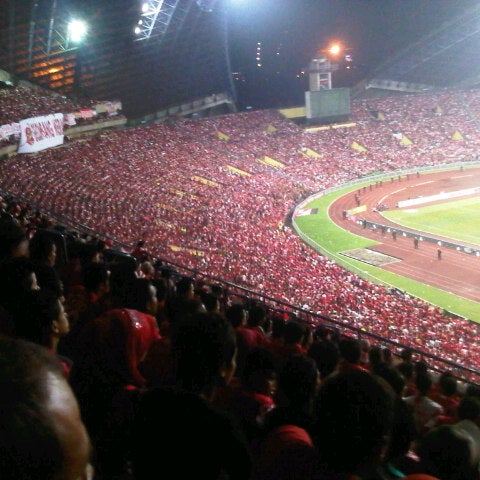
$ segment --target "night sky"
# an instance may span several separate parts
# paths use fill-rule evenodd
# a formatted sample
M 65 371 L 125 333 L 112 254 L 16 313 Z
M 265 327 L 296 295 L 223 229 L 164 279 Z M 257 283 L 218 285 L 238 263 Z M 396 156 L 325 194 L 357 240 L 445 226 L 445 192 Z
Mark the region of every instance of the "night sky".
M 304 95 L 308 87 L 308 75 L 302 75 L 311 60 L 334 41 L 340 42 L 353 60 L 347 66 L 339 56 L 339 70 L 333 74 L 333 87 L 350 87 L 371 74 L 373 70 L 396 53 L 465 10 L 478 4 L 478 0 L 181 0 L 179 6 L 197 7 L 198 2 L 210 4 L 215 12 L 202 14 L 210 39 L 202 38 L 193 27 L 200 25 L 196 20 L 184 26 L 177 36 L 180 40 L 167 52 L 158 50 L 152 45 L 145 50 L 139 42 L 133 42 L 133 29 L 139 17 L 141 0 L 57 0 L 57 11 L 65 17 L 78 12 L 91 24 L 90 39 L 78 51 L 77 59 L 82 68 L 93 79 L 90 84 L 82 83 L 80 92 L 96 98 L 106 92 L 125 97 L 124 105 L 143 113 L 197 98 L 208 94 L 226 91 L 229 83 L 235 85 L 238 109 L 298 106 L 304 103 Z M 227 67 L 220 65 L 216 71 L 214 63 L 221 55 L 219 46 L 223 37 L 215 31 L 217 23 L 208 23 L 208 16 L 212 17 L 221 10 L 217 18 L 227 18 L 227 42 L 231 69 L 236 75 L 232 83 Z M 33 0 L 0 0 L 0 5 L 15 6 L 16 20 L 24 25 L 23 45 L 28 43 L 28 22 Z M 8 8 L 0 8 L 1 31 L 0 54 L 6 62 L 9 43 Z M 53 0 L 34 0 L 39 5 L 37 16 L 47 22 Z M 259 41 L 261 45 L 261 68 L 257 67 L 256 48 Z M 180 42 L 183 36 L 189 42 Z
M 276 101 L 285 104 L 299 104 L 303 99 L 304 92 L 308 84 L 307 78 L 295 81 L 295 75 L 307 67 L 310 60 L 333 41 L 342 43 L 353 60 L 350 70 L 341 69 L 333 75 L 334 87 L 352 86 L 401 49 L 417 41 L 423 36 L 460 12 L 479 3 L 471 0 L 267 0 L 260 1 L 237 0 L 230 8 L 229 16 L 231 53 L 233 66 L 254 76 L 256 85 L 249 84 L 243 92 L 247 99 L 240 99 L 255 104 L 262 102 L 267 106 L 274 105 Z M 265 60 L 263 76 L 257 69 L 251 67 L 255 41 L 262 41 L 266 59 L 275 55 L 280 44 L 281 48 L 275 67 Z
M 229 17 L 231 36 L 230 43 L 233 52 L 248 53 L 248 41 L 258 38 L 264 41 L 283 42 L 286 48 L 284 62 L 289 65 L 300 66 L 309 60 L 318 48 L 322 48 L 331 40 L 337 39 L 350 48 L 358 63 L 369 68 L 407 44 L 417 40 L 423 35 L 466 8 L 478 4 L 477 0 L 260 0 L 230 0 Z

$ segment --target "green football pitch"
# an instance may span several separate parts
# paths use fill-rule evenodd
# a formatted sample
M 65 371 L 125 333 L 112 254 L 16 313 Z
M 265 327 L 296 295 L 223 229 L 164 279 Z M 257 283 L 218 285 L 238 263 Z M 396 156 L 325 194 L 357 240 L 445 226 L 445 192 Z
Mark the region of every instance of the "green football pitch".
M 420 230 L 433 235 L 440 235 L 466 242 L 476 245 L 480 245 L 480 197 L 474 197 L 472 198 L 462 199 L 429 206 L 420 206 L 415 208 L 398 210 L 383 211 L 383 215 L 394 222 L 406 227 Z
M 375 283 L 381 283 L 393 286 L 453 313 L 480 323 L 480 303 L 453 294 L 351 258 L 347 258 L 341 253 L 349 249 L 368 248 L 377 243 L 376 241 L 356 235 L 342 228 L 331 221 L 328 212 L 330 205 L 340 197 L 364 185 L 357 185 L 329 193 L 315 199 L 302 207 L 306 209 L 317 209 L 315 214 L 296 217 L 294 221 L 303 240 L 316 250 L 330 258 L 343 267 Z M 433 234 L 445 236 L 475 244 L 480 246 L 480 199 L 473 198 L 453 201 L 442 204 L 395 211 L 381 212 L 397 223 Z M 393 215 L 399 215 L 393 219 Z

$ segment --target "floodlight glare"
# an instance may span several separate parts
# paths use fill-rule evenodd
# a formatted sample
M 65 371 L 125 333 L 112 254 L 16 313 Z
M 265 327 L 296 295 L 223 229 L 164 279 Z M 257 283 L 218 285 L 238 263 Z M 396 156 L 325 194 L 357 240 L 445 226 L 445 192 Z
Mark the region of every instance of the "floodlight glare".
M 338 44 L 334 44 L 330 46 L 329 51 L 330 54 L 335 55 L 339 54 L 341 50 L 341 46 Z
M 81 41 L 85 37 L 87 30 L 87 25 L 83 21 L 77 20 L 72 20 L 68 25 L 68 30 L 69 38 L 71 41 L 76 43 Z
M 141 6 L 141 13 L 139 14 L 140 18 L 137 23 L 137 27 L 135 27 L 135 32 L 137 36 L 137 40 L 145 40 L 149 38 L 156 23 L 159 14 L 165 0 L 149 0 L 143 2 Z M 168 8 L 176 8 L 173 6 L 168 4 Z

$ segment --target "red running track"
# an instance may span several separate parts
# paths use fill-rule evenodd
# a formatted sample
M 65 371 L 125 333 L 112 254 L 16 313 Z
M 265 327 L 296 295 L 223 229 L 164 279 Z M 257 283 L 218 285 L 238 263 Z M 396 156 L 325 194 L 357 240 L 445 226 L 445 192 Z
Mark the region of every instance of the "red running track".
M 418 249 L 414 248 L 413 238 L 397 235 L 395 241 L 390 233 L 383 234 L 381 230 L 366 229 L 351 220 L 343 218 L 343 211 L 353 209 L 357 204 L 355 194 L 359 197 L 361 205 L 367 205 L 367 211 L 359 215 L 367 220 L 418 233 L 420 236 L 423 232 L 405 228 L 394 223 L 383 216 L 381 212 L 375 210 L 377 205 L 386 205 L 389 209 L 396 208 L 398 201 L 416 197 L 433 195 L 437 193 L 460 190 L 480 186 L 480 169 L 470 169 L 463 171 L 459 169 L 451 171 L 393 176 L 387 181 L 376 182 L 340 198 L 331 205 L 329 211 L 330 218 L 342 228 L 364 237 L 376 240 L 379 244 L 369 248 L 397 258 L 401 261 L 391 263 L 381 268 L 471 300 L 480 302 L 480 257 L 443 246 L 441 259 L 437 259 L 438 244 L 420 241 Z M 454 240 L 455 243 L 478 248 L 480 246 Z M 438 237 L 439 240 L 453 240 L 448 238 Z

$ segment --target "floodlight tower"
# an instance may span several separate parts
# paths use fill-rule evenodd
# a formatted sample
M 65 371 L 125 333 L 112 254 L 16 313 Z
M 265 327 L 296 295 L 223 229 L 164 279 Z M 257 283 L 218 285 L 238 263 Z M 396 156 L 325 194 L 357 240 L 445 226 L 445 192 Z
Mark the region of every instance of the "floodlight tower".
M 145 41 L 154 36 L 162 38 L 165 35 L 170 25 L 174 13 L 182 13 L 179 7 L 180 0 L 145 0 L 141 7 L 140 17 L 134 30 L 136 41 Z
M 141 16 L 135 29 L 136 36 L 138 35 L 137 39 L 141 40 L 148 39 L 151 35 L 159 14 L 162 8 L 163 4 L 163 0 L 151 0 L 143 3 L 141 9 Z
M 335 56 L 341 53 L 342 49 L 339 44 L 334 44 L 327 50 L 314 57 L 310 62 L 308 70 L 309 76 L 309 90 L 305 92 L 306 112 L 307 121 L 314 122 L 330 123 L 347 119 L 350 113 L 350 93 L 348 88 L 332 88 L 332 73 L 338 69 L 340 65 L 331 63 L 330 56 Z
M 332 72 L 338 70 L 338 64 L 332 64 L 327 55 L 321 55 L 311 59 L 308 70 L 309 76 L 309 90 L 312 91 L 328 90 L 332 89 Z

